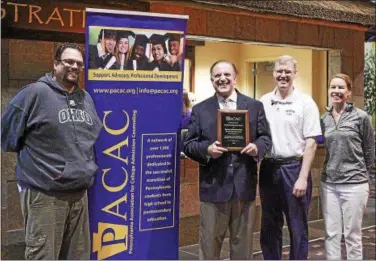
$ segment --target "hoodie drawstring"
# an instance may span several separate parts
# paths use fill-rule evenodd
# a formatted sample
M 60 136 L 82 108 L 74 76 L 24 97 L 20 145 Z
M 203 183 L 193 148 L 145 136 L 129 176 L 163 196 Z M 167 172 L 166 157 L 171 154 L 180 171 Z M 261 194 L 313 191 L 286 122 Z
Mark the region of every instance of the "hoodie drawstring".
M 71 108 L 68 95 L 66 92 L 65 95 L 68 107 L 69 114 L 72 124 L 73 124 L 74 134 L 76 146 L 78 146 L 79 148 L 78 141 L 76 132 L 76 128 L 72 115 Z

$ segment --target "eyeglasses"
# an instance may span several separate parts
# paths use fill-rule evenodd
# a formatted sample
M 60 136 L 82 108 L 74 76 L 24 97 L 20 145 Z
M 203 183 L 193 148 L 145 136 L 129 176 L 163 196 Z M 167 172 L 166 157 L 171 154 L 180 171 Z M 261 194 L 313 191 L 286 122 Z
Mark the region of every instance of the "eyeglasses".
M 83 69 L 84 67 L 84 66 L 83 62 L 78 61 L 71 59 L 62 59 L 64 60 L 59 60 L 66 66 L 72 67 L 76 64 L 78 69 Z
M 285 70 L 281 69 L 279 70 L 275 70 L 276 74 L 278 75 L 282 75 L 284 71 L 285 75 L 292 75 L 293 72 L 290 70 Z

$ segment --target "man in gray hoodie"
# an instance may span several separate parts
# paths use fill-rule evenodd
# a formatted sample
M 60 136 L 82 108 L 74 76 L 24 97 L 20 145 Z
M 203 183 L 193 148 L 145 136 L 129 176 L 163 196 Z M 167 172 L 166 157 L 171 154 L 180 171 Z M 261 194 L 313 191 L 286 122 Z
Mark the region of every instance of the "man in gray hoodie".
M 20 192 L 22 212 L 24 217 L 26 250 L 25 259 L 90 259 L 90 241 L 87 196 L 86 191 L 92 185 L 97 168 L 94 161 L 93 146 L 99 134 L 102 125 L 94 106 L 93 101 L 88 93 L 78 87 L 79 75 L 84 66 L 84 54 L 80 47 L 75 44 L 66 43 L 59 46 L 56 51 L 52 72 L 45 75 L 36 82 L 23 87 L 7 106 L 2 116 L 1 137 L 3 151 L 17 153 L 17 160 L 16 173 Z

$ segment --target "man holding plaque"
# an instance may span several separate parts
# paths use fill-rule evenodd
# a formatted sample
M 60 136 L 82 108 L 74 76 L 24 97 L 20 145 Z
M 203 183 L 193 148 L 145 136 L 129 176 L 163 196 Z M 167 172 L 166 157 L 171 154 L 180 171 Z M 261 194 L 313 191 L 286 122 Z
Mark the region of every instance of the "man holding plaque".
M 215 90 L 215 95 L 194 106 L 192 110 L 190 122 L 184 144 L 184 153 L 192 159 L 200 163 L 199 178 L 200 208 L 199 259 L 219 259 L 222 245 L 227 229 L 230 231 L 230 259 L 251 259 L 253 254 L 252 242 L 253 238 L 253 229 L 255 218 L 255 203 L 257 180 L 257 164 L 271 147 L 271 137 L 262 103 L 240 93 L 235 89 L 237 72 L 236 67 L 231 62 L 220 60 L 213 64 L 210 70 L 212 84 Z M 218 139 L 219 136 L 231 144 L 232 140 L 236 143 L 235 147 L 224 147 Z M 223 120 L 222 124 L 218 124 L 217 114 Z M 244 143 L 247 135 L 249 136 L 250 143 Z M 228 134 L 226 135 L 218 135 L 219 132 Z M 238 148 L 243 143 L 242 148 Z
M 280 260 L 282 256 L 282 241 L 283 213 L 285 214 L 290 236 L 290 260 L 302 260 L 307 259 L 308 251 L 308 211 L 311 198 L 312 184 L 310 173 L 310 168 L 315 154 L 316 146 L 315 138 L 321 134 L 319 109 L 311 97 L 300 92 L 293 83 L 297 71 L 296 66 L 296 61 L 292 56 L 282 55 L 275 63 L 273 74 L 277 86 L 274 91 L 265 95 L 261 99 L 265 108 L 267 118 L 270 125 L 273 143 L 272 149 L 262 163 L 260 170 L 260 193 L 262 208 L 262 218 L 260 243 L 265 260 Z

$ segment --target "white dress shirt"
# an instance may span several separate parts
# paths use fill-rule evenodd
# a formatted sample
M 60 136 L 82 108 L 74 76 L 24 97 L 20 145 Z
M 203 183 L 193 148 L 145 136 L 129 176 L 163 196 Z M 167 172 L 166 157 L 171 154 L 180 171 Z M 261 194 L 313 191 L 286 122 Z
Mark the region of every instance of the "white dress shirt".
M 236 110 L 237 108 L 237 92 L 234 90 L 230 96 L 226 99 L 221 96 L 217 94 L 216 94 L 218 101 L 220 109 L 225 109 Z M 227 108 L 225 108 L 225 104 L 224 100 L 227 100 Z

